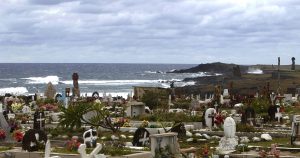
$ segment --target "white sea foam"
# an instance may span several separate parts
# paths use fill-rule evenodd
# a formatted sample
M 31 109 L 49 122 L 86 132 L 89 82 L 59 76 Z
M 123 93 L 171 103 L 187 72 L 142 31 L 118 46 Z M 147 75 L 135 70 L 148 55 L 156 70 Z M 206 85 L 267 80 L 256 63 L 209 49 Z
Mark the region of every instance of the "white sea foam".
M 249 68 L 248 72 L 246 73 L 251 74 L 263 74 L 263 71 L 261 69 Z
M 20 78 L 23 79 L 28 80 L 27 83 L 28 84 L 46 84 L 50 82 L 53 84 L 58 84 L 59 80 L 59 77 L 57 76 L 47 76 L 45 77 L 34 77 L 24 78 Z
M 108 85 L 112 86 L 127 85 L 134 85 L 145 84 L 150 83 L 148 84 L 154 83 L 158 83 L 162 80 L 78 80 L 79 84 L 86 85 Z M 72 80 L 69 80 L 65 81 L 60 81 L 60 83 L 66 84 L 70 85 L 74 83 L 73 82 Z
M 8 79 L 3 78 L 5 79 L 0 79 L 0 81 L 7 81 L 16 82 L 16 78 L 6 78 Z
M 6 95 L 4 94 L 9 93 L 15 95 L 19 95 L 23 94 L 28 93 L 28 91 L 26 87 L 10 87 L 6 88 L 0 88 L 0 95 Z
M 145 73 L 154 74 L 158 74 L 156 73 L 160 74 L 164 74 L 166 72 L 158 71 L 145 71 Z

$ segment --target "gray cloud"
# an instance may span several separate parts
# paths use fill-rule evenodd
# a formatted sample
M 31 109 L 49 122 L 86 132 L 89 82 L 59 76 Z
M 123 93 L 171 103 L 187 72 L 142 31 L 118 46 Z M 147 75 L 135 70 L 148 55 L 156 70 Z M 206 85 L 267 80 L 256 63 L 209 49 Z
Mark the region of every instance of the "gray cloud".
M 249 64 L 264 63 L 275 63 L 277 56 L 282 56 L 284 62 L 289 63 L 292 56 L 300 59 L 298 51 L 300 47 L 298 40 L 300 36 L 300 2 L 296 0 L 175 0 L 154 0 L 150 1 L 140 0 L 103 0 L 99 1 L 91 0 L 64 1 L 58 0 L 22 0 L 18 1 L 12 0 L 3 0 L 0 12 L 0 54 L 6 58 L 1 58 L 0 62 L 111 62 L 190 63 L 201 63 L 217 61 Z M 69 54 L 74 54 L 71 59 Z

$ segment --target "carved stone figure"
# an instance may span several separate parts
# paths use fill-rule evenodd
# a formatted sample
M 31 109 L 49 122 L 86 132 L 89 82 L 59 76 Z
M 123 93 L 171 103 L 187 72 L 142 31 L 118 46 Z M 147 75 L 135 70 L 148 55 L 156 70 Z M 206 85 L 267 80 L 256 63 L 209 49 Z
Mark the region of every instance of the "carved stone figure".
M 74 98 L 75 97 L 80 97 L 80 93 L 78 79 L 79 81 L 79 75 L 77 73 L 73 73 L 72 77 L 73 83 L 73 89 L 72 90 Z

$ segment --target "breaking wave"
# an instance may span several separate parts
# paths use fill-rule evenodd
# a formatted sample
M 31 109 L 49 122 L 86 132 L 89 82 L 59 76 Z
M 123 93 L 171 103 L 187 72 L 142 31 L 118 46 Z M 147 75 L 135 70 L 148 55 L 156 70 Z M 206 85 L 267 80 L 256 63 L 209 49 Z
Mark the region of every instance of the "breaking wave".
M 4 94 L 9 93 L 15 95 L 19 95 L 23 94 L 28 93 L 28 91 L 26 87 L 9 87 L 7 88 L 1 88 L 0 91 L 0 95 L 6 95 Z
M 27 84 L 46 84 L 50 82 L 55 85 L 59 83 L 59 77 L 57 76 L 48 76 L 44 77 L 37 77 L 21 78 L 22 79 L 27 80 Z

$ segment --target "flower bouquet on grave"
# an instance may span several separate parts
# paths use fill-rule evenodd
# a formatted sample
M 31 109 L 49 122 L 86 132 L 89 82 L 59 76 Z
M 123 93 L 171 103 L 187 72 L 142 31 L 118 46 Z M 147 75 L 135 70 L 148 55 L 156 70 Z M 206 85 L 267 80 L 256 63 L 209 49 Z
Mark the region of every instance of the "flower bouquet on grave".
M 129 119 L 125 119 L 124 122 L 123 126 L 121 127 L 131 127 L 129 123 L 131 121 Z
M 219 126 L 223 125 L 224 121 L 224 117 L 219 113 L 217 113 L 217 115 L 215 117 L 214 124 L 215 122 L 216 126 L 221 127 Z
M 5 130 L 1 129 L 0 130 L 0 140 L 4 140 L 6 137 L 6 135 Z
M 48 104 L 50 103 L 43 105 L 40 107 L 44 109 L 42 110 L 49 111 L 57 111 L 58 110 L 58 106 L 53 104 Z
M 77 137 L 72 137 L 71 140 L 69 140 L 66 144 L 66 149 L 70 151 L 77 151 L 81 143 L 79 142 Z
M 14 139 L 18 142 L 21 142 L 23 140 L 24 134 L 21 130 L 15 130 L 12 135 Z
M 13 111 L 16 112 L 14 111 L 18 111 L 22 110 L 22 106 L 23 107 L 21 103 L 14 102 L 11 106 Z
M 145 120 L 143 120 L 142 124 L 139 126 L 145 128 L 149 126 L 149 122 Z

